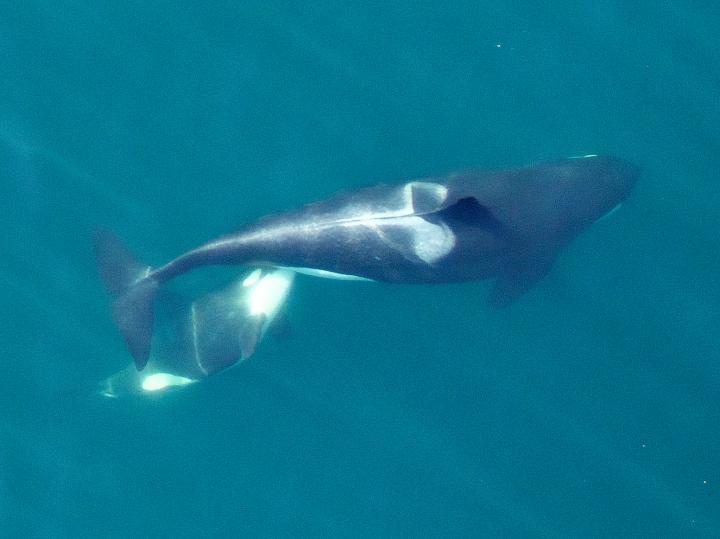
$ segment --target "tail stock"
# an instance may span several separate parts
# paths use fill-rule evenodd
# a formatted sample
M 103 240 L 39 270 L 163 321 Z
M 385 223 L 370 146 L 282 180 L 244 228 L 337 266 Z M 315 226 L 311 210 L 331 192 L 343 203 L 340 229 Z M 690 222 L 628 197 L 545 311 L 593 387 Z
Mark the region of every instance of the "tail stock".
M 157 281 L 148 277 L 150 267 L 137 261 L 116 236 L 108 229 L 100 229 L 95 232 L 94 243 L 98 270 L 105 287 L 112 296 L 112 310 L 113 318 L 124 339 L 138 370 L 142 370 L 148 362 L 153 328 L 153 304 L 158 288 Z

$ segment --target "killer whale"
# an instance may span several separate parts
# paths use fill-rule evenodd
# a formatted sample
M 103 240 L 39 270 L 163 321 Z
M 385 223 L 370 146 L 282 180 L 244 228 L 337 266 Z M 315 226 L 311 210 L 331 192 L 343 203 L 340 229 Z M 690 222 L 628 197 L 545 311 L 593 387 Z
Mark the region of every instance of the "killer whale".
M 187 252 L 161 266 L 151 267 L 137 262 L 113 234 L 106 230 L 99 231 L 94 240 L 100 276 L 113 298 L 113 317 L 139 370 L 147 364 L 153 325 L 153 302 L 160 284 L 201 266 L 230 264 L 291 268 L 328 277 L 356 278 L 397 283 L 441 283 L 496 278 L 488 300 L 495 305 L 509 304 L 547 274 L 559 250 L 592 223 L 617 207 L 629 194 L 640 173 L 634 164 L 616 157 L 593 155 L 542 162 L 519 168 L 499 170 L 469 170 L 397 184 L 380 184 L 344 192 L 297 209 L 269 216 Z
M 101 381 L 96 390 L 103 397 L 118 398 L 125 395 L 139 395 L 156 394 L 167 389 L 186 386 L 210 377 L 250 358 L 271 327 L 277 333 L 277 319 L 287 299 L 294 280 L 295 272 L 277 268 L 253 268 L 220 290 L 213 290 L 194 299 L 166 290 L 156 299 L 156 322 L 147 366 L 141 372 L 132 364 Z

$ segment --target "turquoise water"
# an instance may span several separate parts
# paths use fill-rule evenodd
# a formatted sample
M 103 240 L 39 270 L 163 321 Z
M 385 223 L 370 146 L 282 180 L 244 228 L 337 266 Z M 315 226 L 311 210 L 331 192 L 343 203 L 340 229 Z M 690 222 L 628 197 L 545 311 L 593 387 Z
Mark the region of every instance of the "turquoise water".
M 482 3 L 474 2 L 312 3 L 32 2 L 0 7 L 0 196 L 3 359 L 0 373 L 0 537 L 307 537 L 720 537 L 720 411 L 718 233 L 719 16 L 711 2 L 626 2 Z M 486 283 L 420 287 L 298 279 L 287 309 L 292 335 L 264 341 L 251 361 L 206 381 L 157 399 L 106 400 L 90 394 L 91 387 L 130 361 L 111 322 L 105 294 L 95 272 L 90 237 L 96 225 L 112 226 L 147 262 L 157 263 L 265 213 L 285 209 L 347 187 L 472 167 L 516 166 L 537 160 L 590 153 L 613 153 L 640 164 L 644 176 L 623 210 L 590 229 L 562 254 L 550 276 L 514 306 L 500 311 L 485 306 Z M 193 287 L 218 275 L 200 272 L 175 287 Z

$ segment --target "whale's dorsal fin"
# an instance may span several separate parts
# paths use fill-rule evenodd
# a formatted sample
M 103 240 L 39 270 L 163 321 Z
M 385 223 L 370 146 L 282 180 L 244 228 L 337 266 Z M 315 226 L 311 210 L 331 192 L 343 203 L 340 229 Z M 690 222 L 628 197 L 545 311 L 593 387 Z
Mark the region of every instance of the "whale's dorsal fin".
M 505 227 L 487 206 L 482 205 L 475 197 L 465 197 L 459 199 L 453 204 L 444 208 L 435 214 L 450 223 L 458 222 L 485 230 L 496 236 L 503 236 L 506 232 Z

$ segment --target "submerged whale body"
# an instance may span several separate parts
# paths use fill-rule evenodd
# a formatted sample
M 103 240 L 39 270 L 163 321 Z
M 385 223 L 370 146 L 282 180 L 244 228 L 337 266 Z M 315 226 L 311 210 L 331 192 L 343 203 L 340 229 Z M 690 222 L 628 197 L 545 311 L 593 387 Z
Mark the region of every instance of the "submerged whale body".
M 98 388 L 99 395 L 116 399 L 126 395 L 156 394 L 171 388 L 182 387 L 202 380 L 251 357 L 269 330 L 276 323 L 294 281 L 295 272 L 280 268 L 255 268 L 236 279 L 226 287 L 212 291 L 192 300 L 162 289 L 156 300 L 156 322 L 148 364 L 140 371 L 131 365 L 101 381 Z
M 608 156 L 588 156 L 540 163 L 512 170 L 468 171 L 396 184 L 382 184 L 345 192 L 295 210 L 264 217 L 255 223 L 193 249 L 157 268 L 138 263 L 109 231 L 97 232 L 95 245 L 100 274 L 113 299 L 113 315 L 139 370 L 147 363 L 153 326 L 153 301 L 160 284 L 200 266 L 230 264 L 283 267 L 327 277 L 354 278 L 400 283 L 441 283 L 496 278 L 489 300 L 495 305 L 509 304 L 547 274 L 559 250 L 589 225 L 615 208 L 628 196 L 639 174 L 638 168 L 624 160 Z

